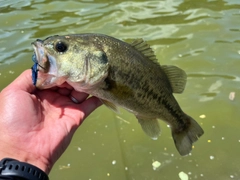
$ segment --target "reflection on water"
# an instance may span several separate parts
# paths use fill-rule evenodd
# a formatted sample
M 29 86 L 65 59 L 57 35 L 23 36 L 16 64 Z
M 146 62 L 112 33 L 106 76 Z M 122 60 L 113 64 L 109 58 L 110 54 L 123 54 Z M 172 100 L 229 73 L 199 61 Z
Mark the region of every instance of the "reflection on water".
M 157 179 L 216 179 L 220 180 L 235 179 L 240 179 L 239 157 L 240 143 L 239 99 L 240 35 L 240 0 L 220 0 L 216 1 L 206 0 L 193 1 L 189 0 L 149 1 L 134 0 L 130 1 L 89 0 L 77 1 L 24 0 L 14 1 L 8 0 L 0 2 L 0 18 L 1 24 L 0 35 L 0 90 L 10 83 L 18 74 L 32 66 L 31 56 L 33 51 L 30 43 L 37 38 L 44 38 L 54 34 L 83 33 L 87 32 L 104 33 L 130 42 L 135 38 L 145 38 L 153 48 L 161 64 L 174 64 L 185 70 L 188 75 L 188 83 L 184 93 L 176 96 L 183 109 L 200 123 L 205 131 L 204 136 L 195 144 L 191 156 L 182 157 L 177 153 L 171 138 L 170 129 L 162 122 L 162 135 L 156 142 L 145 136 L 137 122 L 135 117 L 123 110 L 117 115 L 105 107 L 101 107 L 89 117 L 78 131 L 66 153 L 60 158 L 50 174 L 51 179 L 85 179 L 89 180 L 106 179 Z M 229 95 L 234 92 L 234 99 L 229 99 Z

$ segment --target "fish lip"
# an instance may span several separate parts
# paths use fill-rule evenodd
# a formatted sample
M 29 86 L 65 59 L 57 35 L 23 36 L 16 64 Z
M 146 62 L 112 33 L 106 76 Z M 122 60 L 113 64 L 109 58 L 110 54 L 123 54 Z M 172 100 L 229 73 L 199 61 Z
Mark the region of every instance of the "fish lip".
M 42 48 L 42 44 L 41 44 L 37 41 L 33 42 L 31 44 L 34 50 L 35 57 L 35 61 L 34 62 L 39 64 L 41 61 L 42 57 L 41 57 L 38 49 L 40 48 L 44 49 Z
M 56 64 L 54 60 L 54 57 L 51 56 L 45 48 L 45 47 L 42 40 L 38 39 L 30 44 L 32 45 L 34 52 L 33 59 L 34 63 L 38 65 L 38 70 L 37 68 L 38 74 L 36 83 L 36 87 L 39 89 L 46 89 L 54 86 L 57 85 L 57 82 L 59 78 L 56 75 L 57 70 L 56 69 Z M 51 67 L 50 65 L 51 63 Z

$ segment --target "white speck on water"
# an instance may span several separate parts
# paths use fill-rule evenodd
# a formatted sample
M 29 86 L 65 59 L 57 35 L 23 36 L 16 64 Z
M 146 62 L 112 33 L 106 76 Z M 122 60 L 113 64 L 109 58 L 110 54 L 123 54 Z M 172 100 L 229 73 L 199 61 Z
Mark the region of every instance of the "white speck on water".
M 203 119 L 206 118 L 206 115 L 202 114 L 203 115 L 198 116 Z
M 224 137 L 220 138 L 223 140 L 226 138 Z
M 94 131 L 94 135 L 95 134 L 98 132 Z
M 202 177 L 205 175 L 201 174 L 199 175 Z
M 216 126 L 212 126 L 213 130 L 215 127 Z
M 179 173 L 179 178 L 182 180 L 188 180 L 189 179 L 187 174 L 182 171 Z
M 125 167 L 126 172 L 128 169 L 128 167 Z
M 94 156 L 97 154 L 93 153 L 91 154 Z
M 188 175 L 191 175 L 193 173 L 189 172 L 188 171 Z
M 240 54 L 240 50 L 239 49 L 238 54 Z
M 234 175 L 230 175 L 230 178 L 234 178 Z
M 153 168 L 153 170 L 157 170 L 161 165 L 162 164 L 158 161 L 154 161 L 152 164 Z
M 81 151 L 81 148 L 80 147 L 76 148 L 79 150 L 77 151 Z
M 22 33 L 24 33 L 23 29 L 21 32 Z
M 108 128 L 108 125 L 105 125 L 105 128 Z
M 107 173 L 107 176 L 110 176 L 110 173 Z
M 126 141 L 124 138 L 123 142 L 125 143 Z
M 158 140 L 158 137 L 151 137 L 152 140 Z
M 177 169 L 180 167 L 176 166 L 176 170 Z
M 168 128 L 170 128 L 170 125 L 167 125 Z
M 114 166 L 116 164 L 116 160 L 113 160 L 112 163 Z
M 132 131 L 135 131 L 135 129 L 132 129 Z
M 240 140 L 237 141 L 240 142 Z
M 14 71 L 9 70 L 9 74 L 14 74 Z
M 174 154 L 171 154 L 172 157 L 174 157 Z
M 177 56 L 181 57 L 184 55 L 180 54 Z
M 70 167 L 70 164 L 67 164 L 68 167 Z
M 214 158 L 214 156 L 210 156 L 210 160 L 213 160 Z
M 151 150 L 149 153 L 150 154 L 152 154 Z
M 106 144 L 102 143 L 101 145 L 104 146 Z
M 229 97 L 229 99 L 233 101 L 235 98 L 235 92 L 230 92 Z

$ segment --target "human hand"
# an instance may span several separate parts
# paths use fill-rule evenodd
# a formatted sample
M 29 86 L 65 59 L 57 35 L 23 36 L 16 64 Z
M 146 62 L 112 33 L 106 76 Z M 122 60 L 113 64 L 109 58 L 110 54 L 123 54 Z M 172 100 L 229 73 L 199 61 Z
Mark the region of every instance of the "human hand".
M 28 70 L 23 73 L 0 93 L 0 159 L 7 157 L 12 158 L 32 164 L 38 167 L 47 173 L 49 173 L 52 167 L 68 146 L 75 131 L 87 116 L 98 107 L 101 103 L 99 99 L 95 97 L 87 98 L 89 94 L 77 92 L 67 84 L 63 84 L 61 87 L 57 87 L 53 89 L 41 90 L 36 89 L 32 84 L 31 75 L 31 71 Z M 80 103 L 76 104 L 71 100 L 70 96 L 74 97 Z

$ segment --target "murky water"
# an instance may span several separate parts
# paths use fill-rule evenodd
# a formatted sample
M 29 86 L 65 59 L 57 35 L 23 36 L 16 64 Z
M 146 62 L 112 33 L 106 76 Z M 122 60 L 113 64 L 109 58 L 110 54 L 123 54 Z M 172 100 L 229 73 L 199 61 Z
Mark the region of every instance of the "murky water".
M 33 51 L 30 43 L 37 38 L 43 38 L 55 34 L 62 35 L 72 33 L 83 33 L 90 32 L 107 34 L 129 42 L 135 38 L 145 38 L 153 48 L 161 64 L 170 64 L 179 66 L 188 73 L 188 82 L 184 93 L 176 96 L 182 108 L 199 122 L 205 131 L 204 136 L 195 144 L 191 156 L 181 157 L 177 152 L 172 141 L 170 129 L 162 122 L 162 135 L 157 141 L 153 141 L 143 133 L 134 116 L 124 110 L 118 115 L 105 107 L 101 107 L 90 116 L 76 133 L 70 146 L 54 167 L 50 175 L 50 179 L 58 179 L 67 180 L 71 179 L 100 180 L 104 179 L 121 180 L 127 179 L 132 180 L 168 180 L 184 178 L 179 176 L 183 174 L 190 179 L 219 180 L 240 179 L 240 92 L 239 88 L 240 80 L 240 0 L 184 0 L 114 1 L 104 0 L 100 1 L 86 0 L 82 1 L 18 0 L 0 0 L 0 89 L 4 88 L 8 84 L 23 71 L 32 66 L 31 56 Z M 161 162 L 160 168 L 154 169 L 152 163 Z M 235 94 L 235 98 L 229 98 L 230 93 Z

